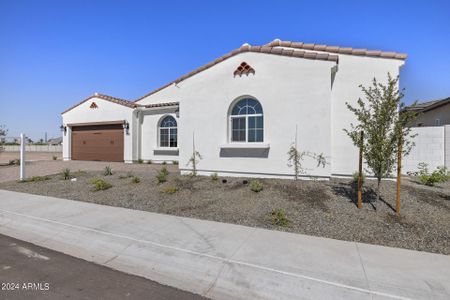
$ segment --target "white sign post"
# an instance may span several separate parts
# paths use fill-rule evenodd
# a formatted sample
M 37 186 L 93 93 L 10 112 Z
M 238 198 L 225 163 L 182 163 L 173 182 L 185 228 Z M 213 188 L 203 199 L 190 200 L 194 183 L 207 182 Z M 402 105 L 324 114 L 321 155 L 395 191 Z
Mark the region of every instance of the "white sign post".
M 20 149 L 20 179 L 21 181 L 25 179 L 25 140 L 26 138 L 24 134 L 22 132 L 20 135 L 21 144 Z

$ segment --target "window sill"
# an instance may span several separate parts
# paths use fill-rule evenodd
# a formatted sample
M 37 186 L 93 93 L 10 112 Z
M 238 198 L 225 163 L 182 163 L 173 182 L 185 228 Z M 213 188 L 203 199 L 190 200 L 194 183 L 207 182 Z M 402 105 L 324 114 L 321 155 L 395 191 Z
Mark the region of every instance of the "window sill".
M 270 148 L 270 144 L 266 143 L 227 143 L 229 144 L 224 144 L 220 145 L 220 148 L 223 149 L 268 149 Z
M 153 151 L 169 151 L 178 152 L 179 150 L 179 148 L 177 147 L 157 147 L 153 149 L 155 150 Z

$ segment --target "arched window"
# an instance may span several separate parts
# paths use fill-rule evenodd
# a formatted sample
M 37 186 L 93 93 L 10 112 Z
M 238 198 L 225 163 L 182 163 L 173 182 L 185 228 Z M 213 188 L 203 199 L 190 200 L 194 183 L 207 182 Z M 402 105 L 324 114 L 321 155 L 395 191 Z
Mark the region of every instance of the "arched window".
M 263 142 L 264 131 L 263 120 L 263 110 L 261 104 L 256 99 L 250 98 L 244 98 L 246 99 L 239 100 L 232 108 L 230 116 L 230 122 L 231 134 L 230 132 L 231 142 Z
M 170 116 L 166 116 L 160 121 L 159 132 L 159 146 L 162 147 L 177 147 L 177 122 L 174 117 Z

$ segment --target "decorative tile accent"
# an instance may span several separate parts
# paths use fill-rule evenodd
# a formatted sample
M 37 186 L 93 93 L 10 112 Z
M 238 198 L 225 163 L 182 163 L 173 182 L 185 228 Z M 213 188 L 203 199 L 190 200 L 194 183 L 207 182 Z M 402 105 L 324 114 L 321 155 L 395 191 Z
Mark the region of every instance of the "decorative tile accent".
M 234 76 L 238 76 L 237 75 L 241 77 L 243 75 L 255 74 L 255 70 L 249 65 L 245 62 L 242 62 L 237 68 L 234 72 Z
M 97 104 L 94 102 L 92 102 L 90 106 L 91 109 L 94 109 L 98 108 Z

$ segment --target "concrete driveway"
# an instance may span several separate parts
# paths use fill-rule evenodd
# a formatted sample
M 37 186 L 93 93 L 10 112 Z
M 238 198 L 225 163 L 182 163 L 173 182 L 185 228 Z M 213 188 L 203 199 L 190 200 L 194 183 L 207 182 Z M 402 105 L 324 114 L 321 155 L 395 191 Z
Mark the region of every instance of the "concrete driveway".
M 162 167 L 160 164 L 127 164 L 119 162 L 80 161 L 72 161 L 50 160 L 41 160 L 37 161 L 27 161 L 26 166 L 26 177 L 50 175 L 60 173 L 65 168 L 69 168 L 73 171 L 81 170 L 88 171 L 101 171 L 108 165 L 112 167 L 113 171 L 140 172 L 155 172 Z M 0 166 L 0 182 L 5 182 L 19 179 L 19 166 Z M 170 172 L 178 172 L 178 166 L 169 164 L 166 166 Z
M 7 235 L 125 272 L 145 277 L 154 281 L 215 299 L 372 299 L 450 299 L 450 256 L 315 237 L 187 218 L 178 217 L 61 199 L 0 190 L 0 233 Z

